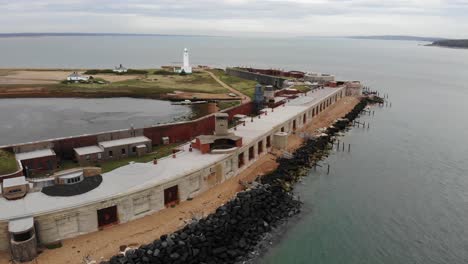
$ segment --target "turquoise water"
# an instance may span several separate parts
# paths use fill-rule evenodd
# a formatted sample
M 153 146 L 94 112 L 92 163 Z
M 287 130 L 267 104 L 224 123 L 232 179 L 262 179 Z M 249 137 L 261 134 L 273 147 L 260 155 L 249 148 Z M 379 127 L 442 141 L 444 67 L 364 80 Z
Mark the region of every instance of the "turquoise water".
M 297 193 L 304 202 L 304 211 L 297 220 L 290 224 L 282 239 L 274 244 L 259 262 L 264 263 L 442 263 L 468 263 L 468 160 L 467 119 L 468 105 L 468 50 L 418 46 L 419 42 L 336 39 L 257 39 L 189 37 L 105 37 L 101 38 L 34 38 L 0 39 L 0 67 L 111 67 L 121 62 L 129 67 L 151 67 L 180 62 L 182 48 L 190 48 L 192 63 L 220 66 L 240 65 L 281 68 L 334 73 L 341 79 L 354 79 L 390 95 L 391 108 L 375 109 L 375 116 L 361 118 L 371 123 L 370 129 L 353 129 L 341 140 L 352 145 L 351 153 L 334 153 L 325 161 L 331 165 L 331 173 L 326 175 L 319 170 L 311 173 L 297 188 Z

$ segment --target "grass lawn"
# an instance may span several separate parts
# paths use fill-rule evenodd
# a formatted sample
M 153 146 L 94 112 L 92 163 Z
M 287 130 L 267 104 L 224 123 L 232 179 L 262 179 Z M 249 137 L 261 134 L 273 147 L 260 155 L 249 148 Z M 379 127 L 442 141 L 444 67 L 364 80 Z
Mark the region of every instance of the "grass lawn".
M 255 81 L 248 80 L 233 76 L 228 75 L 222 70 L 218 70 L 212 69 L 214 70 L 209 70 L 213 73 L 222 81 L 230 86 L 235 89 L 251 98 L 253 98 L 255 89 L 255 85 L 258 83 Z
M 308 86 L 304 85 L 295 85 L 297 86 L 293 86 L 292 88 L 302 92 L 307 92 L 311 90 Z
M 219 109 L 222 110 L 233 107 L 239 105 L 240 105 L 241 102 L 239 101 L 219 101 L 218 104 Z
M 125 94 L 144 97 L 150 97 L 156 95 L 173 92 L 177 90 L 187 92 L 216 93 L 228 93 L 229 91 L 216 82 L 208 73 L 200 72 L 196 72 L 190 75 L 181 76 L 179 75 L 169 75 L 153 74 L 154 71 L 150 71 L 150 73 L 146 75 L 132 79 L 103 84 L 94 83 L 88 84 L 79 83 L 65 84 L 58 84 L 49 88 L 50 92 L 59 92 L 87 94 L 99 93 L 104 96 L 107 94 L 111 95 L 116 94 L 125 95 Z
M 0 175 L 12 173 L 17 171 L 17 169 L 18 169 L 16 160 L 14 154 L 3 150 L 0 150 Z
M 118 160 L 113 161 L 109 161 L 101 163 L 102 173 L 108 172 L 120 167 L 127 165 L 131 161 L 143 163 L 152 161 L 155 158 L 161 158 L 167 156 L 171 154 L 173 149 L 180 145 L 180 143 L 176 144 L 173 144 L 165 145 L 154 147 L 152 153 L 150 153 L 141 157 L 130 157 Z

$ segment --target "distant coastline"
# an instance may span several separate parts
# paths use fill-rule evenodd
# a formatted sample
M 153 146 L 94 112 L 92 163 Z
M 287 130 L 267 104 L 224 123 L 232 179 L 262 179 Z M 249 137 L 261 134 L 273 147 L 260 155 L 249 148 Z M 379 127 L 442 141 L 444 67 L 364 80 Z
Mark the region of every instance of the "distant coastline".
M 459 48 L 468 49 L 468 39 L 450 39 L 448 40 L 441 40 L 435 41 L 431 44 L 426 45 L 428 46 L 448 47 L 450 48 Z
M 166 34 L 141 34 L 135 33 L 137 34 L 129 33 L 74 33 L 70 32 L 54 33 L 31 33 L 26 32 L 22 33 L 0 33 L 0 38 L 4 38 L 27 37 L 81 37 L 85 36 L 86 37 L 94 37 L 109 36 L 126 37 L 130 36 L 145 37 L 214 37 L 216 36 L 204 35 L 188 35 Z
M 425 37 L 415 36 L 395 35 L 380 35 L 376 36 L 351 36 L 347 38 L 356 39 L 361 39 L 382 40 L 390 40 L 409 41 L 418 41 L 433 42 L 442 40 L 446 40 L 444 38 L 436 37 Z

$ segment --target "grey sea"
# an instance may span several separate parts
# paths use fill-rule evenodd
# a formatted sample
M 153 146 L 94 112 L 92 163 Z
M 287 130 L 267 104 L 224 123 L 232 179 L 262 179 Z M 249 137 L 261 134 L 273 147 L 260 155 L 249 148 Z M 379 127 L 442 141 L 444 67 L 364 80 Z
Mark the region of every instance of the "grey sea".
M 393 107 L 375 108 L 375 115 L 360 118 L 370 123 L 370 129 L 354 128 L 340 139 L 352 147 L 351 153 L 334 151 L 323 163 L 332 166 L 329 175 L 319 169 L 310 173 L 296 188 L 296 193 L 304 203 L 302 215 L 289 222 L 283 235 L 259 258 L 258 263 L 322 263 L 327 264 L 425 263 L 468 263 L 468 141 L 466 135 L 468 128 L 468 50 L 426 47 L 417 42 L 315 38 L 270 39 L 211 37 L 47 37 L 43 38 L 18 38 L 0 39 L 0 67 L 28 67 L 79 68 L 110 67 L 122 63 L 129 67 L 140 68 L 154 67 L 180 62 L 182 48 L 190 48 L 192 63 L 217 66 L 244 66 L 267 67 L 333 73 L 340 79 L 361 80 L 368 86 L 388 94 Z M 1 125 L 0 134 L 3 141 L 11 136 Z M 164 111 L 162 106 L 154 106 L 154 112 Z M 17 119 L 18 115 L 13 112 L 7 120 Z M 63 115 L 55 115 L 57 122 L 62 122 Z M 25 113 L 32 108 L 24 104 Z M 81 126 L 72 122 L 68 126 Z M 94 118 L 105 118 L 99 114 Z

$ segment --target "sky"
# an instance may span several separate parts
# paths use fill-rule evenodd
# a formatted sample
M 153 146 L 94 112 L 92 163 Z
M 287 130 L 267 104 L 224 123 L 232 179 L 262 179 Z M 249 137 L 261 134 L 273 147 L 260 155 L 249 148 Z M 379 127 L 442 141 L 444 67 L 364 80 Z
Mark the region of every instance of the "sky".
M 252 0 L 80 0 L 0 0 L 0 33 L 37 32 L 62 32 L 127 33 L 202 35 L 241 36 L 332 36 L 369 35 L 408 35 L 455 38 L 468 38 L 468 0 Z

